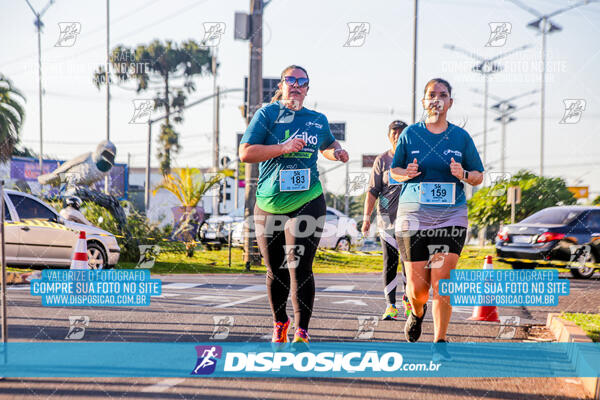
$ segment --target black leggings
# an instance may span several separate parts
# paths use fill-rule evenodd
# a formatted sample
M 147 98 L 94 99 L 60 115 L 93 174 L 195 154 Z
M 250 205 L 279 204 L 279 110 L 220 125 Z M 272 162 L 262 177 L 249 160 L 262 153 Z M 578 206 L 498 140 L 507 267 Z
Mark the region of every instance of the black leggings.
M 322 232 L 326 210 L 325 198 L 322 194 L 293 212 L 285 214 L 272 214 L 264 211 L 256 206 L 254 210 L 254 219 L 258 245 L 267 269 L 266 279 L 268 295 L 275 322 L 284 322 L 288 320 L 286 309 L 287 300 L 291 288 L 296 328 L 308 329 L 313 307 L 315 292 L 315 286 L 312 265 Z

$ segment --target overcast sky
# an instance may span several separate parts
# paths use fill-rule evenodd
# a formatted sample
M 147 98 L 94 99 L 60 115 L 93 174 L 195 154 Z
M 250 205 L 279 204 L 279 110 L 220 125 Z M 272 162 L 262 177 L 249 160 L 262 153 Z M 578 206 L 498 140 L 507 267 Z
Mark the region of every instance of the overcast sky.
M 412 1 L 272 1 L 265 10 L 263 76 L 278 77 L 283 67 L 292 63 L 307 67 L 312 84 L 305 105 L 326 114 L 330 121 L 346 121 L 347 141 L 343 144 L 352 157 L 351 172 L 360 172 L 360 155 L 382 153 L 388 146 L 386 134 L 388 124 L 394 119 L 410 120 L 412 32 Z M 448 43 L 488 58 L 530 43 L 531 48 L 497 60 L 504 70 L 489 77 L 489 92 L 498 98 L 506 98 L 540 88 L 541 36 L 525 26 L 536 18 L 508 1 L 446 0 L 424 0 L 420 2 L 417 88 L 420 99 L 425 81 L 438 76 L 449 80 L 453 87 L 454 104 L 448 119 L 461 124 L 473 135 L 483 131 L 483 96 L 473 90 L 483 90 L 483 77 L 470 69 L 477 62 L 466 55 L 443 48 Z M 44 97 L 44 153 L 64 160 L 90 150 L 106 135 L 104 88 L 98 91 L 92 83 L 93 72 L 105 59 L 105 0 L 56 0 L 43 17 L 42 49 Z M 548 66 L 546 99 L 545 174 L 564 177 L 568 184 L 590 185 L 592 192 L 600 193 L 600 104 L 597 68 L 600 58 L 600 4 L 592 4 L 569 11 L 552 19 L 564 30 L 547 36 Z M 111 46 L 145 44 L 155 39 L 181 41 L 188 39 L 203 40 L 205 22 L 225 22 L 225 32 L 218 45 L 219 69 L 218 84 L 224 88 L 240 88 L 248 69 L 248 42 L 233 40 L 235 11 L 248 11 L 250 1 L 194 0 L 111 1 Z M 3 1 L 2 8 L 0 70 L 27 96 L 26 119 L 22 133 L 23 143 L 39 151 L 39 129 L 37 79 L 37 39 L 31 11 L 24 0 Z M 515 100 L 517 106 L 533 105 L 515 113 L 517 120 L 507 126 L 506 166 L 510 173 L 524 167 L 539 173 L 540 125 L 539 93 Z M 146 125 L 129 123 L 134 113 L 133 100 L 153 97 L 113 85 L 111 136 L 118 149 L 118 162 L 125 162 L 130 152 L 133 166 L 145 166 Z M 211 100 L 186 111 L 184 123 L 175 127 L 181 136 L 182 149 L 173 162 L 178 166 L 210 166 L 213 104 Z M 222 100 L 221 141 L 222 154 L 235 154 L 235 133 L 244 131 L 245 123 L 238 108 L 242 101 L 242 93 L 230 93 Z M 492 120 L 497 116 L 489 112 L 488 162 L 490 171 L 498 171 L 500 155 L 500 126 Z M 61 22 L 80 22 L 81 32 L 71 47 L 56 47 Z M 584 99 L 585 108 L 578 123 L 560 124 L 565 112 L 564 99 Z M 348 39 L 350 22 L 364 22 L 369 30 L 362 46 L 344 46 Z M 546 13 L 574 3 L 566 0 L 529 0 L 528 6 Z M 212 77 L 197 77 L 197 91 L 189 96 L 189 102 L 212 93 Z M 490 40 L 490 23 L 508 22 L 511 29 L 504 44 L 502 39 Z M 328 174 L 328 190 L 343 192 L 342 168 Z M 35 9 L 42 9 L 47 0 L 31 0 Z M 326 169 L 334 166 L 333 162 L 321 160 Z M 481 151 L 481 134 L 474 139 Z M 153 142 L 153 166 L 157 164 Z

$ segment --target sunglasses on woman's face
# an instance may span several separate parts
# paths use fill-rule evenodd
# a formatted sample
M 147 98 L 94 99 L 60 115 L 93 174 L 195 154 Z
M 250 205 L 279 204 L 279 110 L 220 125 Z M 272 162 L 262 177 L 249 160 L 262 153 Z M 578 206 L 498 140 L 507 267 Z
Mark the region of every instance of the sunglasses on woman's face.
M 302 78 L 297 78 L 293 76 L 286 76 L 285 75 L 284 80 L 289 86 L 293 86 L 296 82 L 297 83 L 299 87 L 304 87 L 308 86 L 309 80 L 308 78 L 300 77 Z

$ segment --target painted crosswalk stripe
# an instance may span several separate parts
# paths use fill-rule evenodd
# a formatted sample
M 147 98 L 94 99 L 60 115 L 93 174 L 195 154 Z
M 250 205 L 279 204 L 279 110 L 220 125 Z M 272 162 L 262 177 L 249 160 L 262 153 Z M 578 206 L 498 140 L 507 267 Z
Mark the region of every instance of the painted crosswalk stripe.
M 191 298 L 191 300 L 208 301 L 214 302 L 218 302 L 220 303 L 224 301 L 228 301 L 230 298 L 229 296 L 209 295 L 203 295 Z
M 254 285 L 243 288 L 238 291 L 262 292 L 266 292 L 267 289 L 265 284 L 261 284 L 263 285 Z
M 214 307 L 216 308 L 224 308 L 232 306 L 249 302 L 268 296 L 265 294 L 262 294 L 251 297 L 244 298 L 239 300 L 224 304 L 221 304 Z
M 351 292 L 354 288 L 356 286 L 352 285 L 334 285 L 326 288 L 322 291 L 328 292 L 330 291 L 339 292 Z
M 181 295 L 181 293 L 162 293 L 162 294 L 158 296 L 154 296 L 152 297 L 163 298 L 172 297 L 176 297 Z
M 196 287 L 202 285 L 202 283 L 172 283 L 162 286 L 163 291 L 165 289 L 186 289 Z
M 346 299 L 348 300 L 334 301 L 333 304 L 352 304 L 358 306 L 367 306 L 367 304 L 361 300 L 359 299 Z
M 182 378 L 168 378 L 170 379 L 165 379 L 153 385 L 143 388 L 142 392 L 154 393 L 163 392 L 176 385 L 186 380 Z

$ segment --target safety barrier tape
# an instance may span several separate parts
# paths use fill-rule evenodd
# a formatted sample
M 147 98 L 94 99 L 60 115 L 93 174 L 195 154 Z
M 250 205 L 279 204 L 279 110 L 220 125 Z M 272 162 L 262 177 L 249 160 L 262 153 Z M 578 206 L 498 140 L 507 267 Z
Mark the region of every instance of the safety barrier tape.
M 534 260 L 513 258 L 495 257 L 494 260 L 506 263 L 518 262 L 536 264 L 559 266 L 567 266 L 573 268 L 578 268 L 584 265 L 587 267 L 593 267 L 600 268 L 600 263 L 592 263 L 588 262 L 584 263 L 572 261 L 546 260 Z M 379 256 L 383 254 L 382 251 L 337 250 L 320 248 L 317 252 L 335 254 L 357 255 L 364 256 Z M 470 255 L 462 254 L 459 259 L 484 259 L 484 256 L 480 255 Z M 183 242 L 173 240 L 148 237 L 149 240 L 157 240 L 174 243 L 181 243 Z M 195 245 L 204 243 L 197 241 L 187 242 Z M 116 237 L 125 238 L 121 235 L 112 235 Z
M 64 230 L 73 231 L 72 229 L 58 223 L 46 220 L 38 219 L 26 219 L 18 222 L 6 221 L 6 226 L 37 226 L 53 228 Z
M 515 258 L 494 257 L 495 262 L 496 261 L 507 263 L 519 262 L 532 264 L 536 264 L 558 266 L 563 266 L 573 268 L 578 268 L 582 266 L 600 268 L 600 263 L 594 263 L 588 262 L 584 263 L 575 261 L 543 260 L 535 260 Z M 318 251 L 323 253 L 356 255 L 373 256 L 383 255 L 381 251 L 345 251 L 330 249 L 319 249 Z M 478 255 L 472 255 L 462 254 L 459 259 L 484 259 L 486 256 Z
M 568 266 L 574 268 L 578 268 L 582 266 L 600 268 L 600 263 L 594 263 L 588 262 L 584 263 L 575 261 L 570 261 L 548 260 L 531 260 L 527 259 L 507 258 L 499 257 L 494 259 L 506 263 L 518 262 L 534 264 L 550 265 L 559 266 Z

